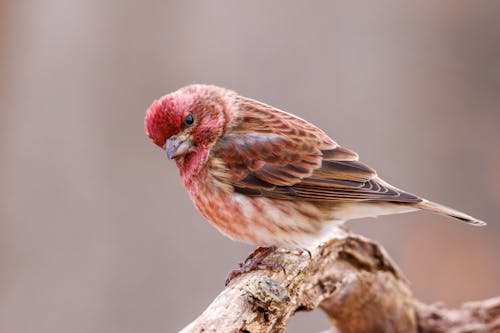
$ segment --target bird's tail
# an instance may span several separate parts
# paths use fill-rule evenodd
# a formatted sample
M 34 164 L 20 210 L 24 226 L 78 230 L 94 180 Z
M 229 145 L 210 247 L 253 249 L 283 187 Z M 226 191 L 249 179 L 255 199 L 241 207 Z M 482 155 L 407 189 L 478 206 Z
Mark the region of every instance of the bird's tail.
M 424 199 L 423 201 L 418 203 L 414 204 L 414 206 L 420 209 L 451 217 L 459 220 L 474 226 L 483 226 L 487 224 L 483 221 L 479 220 L 462 212 L 456 210 L 437 203 L 432 202 Z

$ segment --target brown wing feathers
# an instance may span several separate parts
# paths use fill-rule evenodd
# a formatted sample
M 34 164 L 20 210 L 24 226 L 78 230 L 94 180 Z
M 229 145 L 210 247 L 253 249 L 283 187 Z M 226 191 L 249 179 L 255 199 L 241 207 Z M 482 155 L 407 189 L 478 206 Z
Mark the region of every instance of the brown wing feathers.
M 419 198 L 394 188 L 379 179 L 375 170 L 358 161 L 358 155 L 346 148 L 339 146 L 318 128 L 299 118 L 251 100 L 245 100 L 246 106 L 240 107 L 241 113 L 232 123 L 227 134 L 218 143 L 213 155 L 222 160 L 235 176 L 230 181 L 236 192 L 251 196 L 265 196 L 279 199 L 294 200 L 323 201 L 375 201 L 398 202 L 421 202 Z

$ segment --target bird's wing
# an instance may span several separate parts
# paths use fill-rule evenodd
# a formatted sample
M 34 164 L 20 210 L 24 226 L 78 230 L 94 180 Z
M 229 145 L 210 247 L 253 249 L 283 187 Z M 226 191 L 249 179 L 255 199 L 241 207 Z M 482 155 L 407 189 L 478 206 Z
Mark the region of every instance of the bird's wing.
M 222 162 L 228 170 L 228 176 L 224 181 L 229 182 L 235 191 L 250 196 L 263 196 L 288 200 L 327 201 L 375 201 L 398 202 L 420 202 L 419 198 L 392 187 L 378 178 L 375 170 L 360 162 L 356 153 L 339 145 L 318 128 L 304 120 L 256 101 L 240 97 L 237 101 L 239 107 L 227 127 L 226 133 L 217 143 L 212 151 L 212 157 Z

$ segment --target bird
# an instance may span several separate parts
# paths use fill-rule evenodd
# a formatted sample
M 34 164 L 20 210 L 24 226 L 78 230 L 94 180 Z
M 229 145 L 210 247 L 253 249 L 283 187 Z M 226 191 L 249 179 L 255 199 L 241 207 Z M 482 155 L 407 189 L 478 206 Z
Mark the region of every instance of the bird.
M 275 248 L 296 249 L 310 249 L 333 237 L 345 221 L 354 219 L 422 210 L 447 216 L 474 226 L 481 226 L 487 224 L 469 215 L 402 190 L 384 181 L 373 168 L 361 162 L 357 153 L 337 143 L 318 127 L 299 117 L 253 99 L 242 96 L 231 90 L 213 85 L 194 84 L 179 89 L 152 102 L 145 115 L 145 131 L 152 142 L 165 151 L 168 159 L 175 161 L 187 192 L 201 215 L 222 233 L 232 239 L 259 246 L 244 271 L 260 266 L 263 259 Z

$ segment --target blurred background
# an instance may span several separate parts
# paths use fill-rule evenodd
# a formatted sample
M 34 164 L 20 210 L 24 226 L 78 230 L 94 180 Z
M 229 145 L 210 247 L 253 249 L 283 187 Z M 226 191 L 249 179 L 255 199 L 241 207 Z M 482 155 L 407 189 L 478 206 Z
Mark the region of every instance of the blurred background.
M 195 318 L 221 290 L 227 274 L 250 253 L 252 247 L 227 240 L 205 221 L 196 211 L 182 185 L 176 167 L 147 139 L 143 129 L 144 112 L 154 98 L 193 82 L 218 84 L 303 117 L 320 126 L 340 143 L 356 151 L 388 181 L 407 190 L 460 209 L 490 223 L 486 228 L 475 228 L 435 215 L 418 213 L 354 221 L 349 224 L 356 231 L 381 242 L 410 279 L 415 296 L 426 302 L 443 301 L 452 305 L 500 294 L 500 145 L 500 1 L 384 1 L 376 3 L 344 1 L 148 1 L 40 0 L 0 2 L 0 332 L 175 332 Z M 288 332 L 315 332 L 329 326 L 321 311 L 297 315 Z

